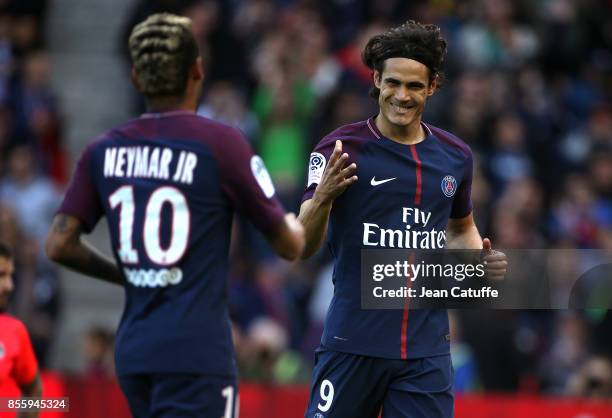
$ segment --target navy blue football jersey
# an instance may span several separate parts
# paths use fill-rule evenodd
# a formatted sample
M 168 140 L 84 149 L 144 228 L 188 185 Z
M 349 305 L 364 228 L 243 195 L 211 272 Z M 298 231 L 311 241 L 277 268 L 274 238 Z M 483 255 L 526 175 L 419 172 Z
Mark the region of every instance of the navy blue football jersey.
M 234 209 L 241 211 L 264 233 L 270 233 L 282 222 L 284 210 L 274 195 L 274 187 L 260 157 L 256 156 L 237 130 L 185 111 L 156 114 L 146 114 L 104 134 L 84 150 L 59 212 L 79 218 L 86 233 L 91 231 L 101 217 L 106 216 L 111 234 L 113 252 L 125 276 L 126 306 L 118 329 L 116 345 L 116 364 L 119 375 L 141 373 L 199 373 L 235 376 L 235 368 L 227 301 L 228 250 Z
M 472 152 L 466 144 L 451 134 L 435 127 L 423 124 L 427 136 L 423 141 L 413 145 L 406 145 L 390 140 L 382 135 L 372 119 L 341 127 L 323 138 L 315 148 L 310 157 L 307 187 L 303 197 L 303 202 L 311 198 L 333 151 L 336 139 L 343 142 L 343 151 L 349 154 L 349 163 L 356 162 L 358 180 L 334 201 L 330 216 L 327 241 L 334 258 L 334 295 L 327 314 L 322 340 L 323 347 L 338 351 L 385 358 L 418 358 L 449 353 L 449 330 L 446 310 L 411 310 L 408 302 L 403 310 L 361 310 L 361 250 L 387 248 L 430 249 L 443 248 L 446 240 L 446 228 L 449 218 L 461 218 L 471 214 Z

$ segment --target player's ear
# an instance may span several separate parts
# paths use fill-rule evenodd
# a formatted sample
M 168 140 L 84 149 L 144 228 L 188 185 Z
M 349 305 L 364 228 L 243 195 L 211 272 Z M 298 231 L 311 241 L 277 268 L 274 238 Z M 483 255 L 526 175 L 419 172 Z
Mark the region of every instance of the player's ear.
M 194 62 L 191 69 L 193 78 L 198 81 L 203 79 L 204 77 L 204 73 L 202 57 L 198 56 Z
M 437 91 L 439 83 L 439 74 L 436 74 L 430 83 L 427 95 L 430 96 L 431 96 Z
M 141 88 L 136 71 L 134 67 L 132 67 L 131 72 L 131 81 L 133 85 L 138 92 L 141 92 Z
M 381 87 L 381 74 L 378 70 L 374 70 L 373 73 L 373 81 L 376 88 L 380 89 Z

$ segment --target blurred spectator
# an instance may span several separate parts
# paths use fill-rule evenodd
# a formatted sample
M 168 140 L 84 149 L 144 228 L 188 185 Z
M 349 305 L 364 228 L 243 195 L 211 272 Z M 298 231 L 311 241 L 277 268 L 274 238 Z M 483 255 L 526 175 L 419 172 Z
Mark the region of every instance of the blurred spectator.
M 100 326 L 93 326 L 88 329 L 83 337 L 82 344 L 82 348 L 85 359 L 85 364 L 84 375 L 88 377 L 97 378 L 110 378 L 115 376 L 114 361 L 114 334 L 105 328 Z
M 13 143 L 17 145 L 27 144 L 35 150 L 41 164 L 41 171 L 49 175 L 59 184 L 63 184 L 67 177 L 66 157 L 63 151 L 61 141 L 60 119 L 55 97 L 49 85 L 50 64 L 46 50 L 35 50 L 28 53 L 22 60 L 23 73 L 14 85 L 9 98 L 9 105 L 13 115 L 12 129 Z
M 241 350 L 237 352 L 238 361 L 241 367 L 241 377 L 247 380 L 256 380 L 271 383 L 287 383 L 305 381 L 309 378 L 309 373 L 298 353 L 288 350 L 288 336 L 284 327 L 269 317 L 260 317 L 250 325 L 246 335 L 241 335 L 240 340 L 243 347 L 248 347 L 248 350 Z
M 55 338 L 62 303 L 60 287 L 56 268 L 48 261 L 40 257 L 40 244 L 35 238 L 26 238 L 18 248 L 16 260 L 16 273 L 14 302 L 12 310 L 26 325 L 30 333 L 34 350 L 41 367 L 48 367 L 49 353 Z
M 57 209 L 59 202 L 59 193 L 49 179 L 44 177 L 38 172 L 32 148 L 25 145 L 14 147 L 9 155 L 8 166 L 8 175 L 0 183 L 0 201 L 5 205 L 13 210 L 16 215 L 25 235 L 30 236 L 40 242 L 44 242 L 52 217 Z
M 441 109 L 444 114 L 441 119 L 442 123 L 470 144 L 481 145 L 485 140 L 481 138 L 485 125 L 485 121 L 489 117 L 490 101 L 489 93 L 490 89 L 489 83 L 490 81 L 485 74 L 477 72 L 467 71 L 458 76 L 452 85 L 453 93 L 453 97 L 446 101 Z M 444 91 L 436 94 L 445 94 Z
M 488 68 L 499 66 L 513 69 L 518 67 L 536 54 L 539 48 L 538 38 L 532 29 L 515 21 L 514 2 L 507 0 L 472 1 L 472 6 L 482 8 L 483 15 L 481 19 L 475 19 L 463 26 L 459 33 L 457 47 L 461 50 L 465 65 L 469 68 Z
M 0 240 L 5 242 L 13 248 L 18 248 L 18 244 L 21 239 L 21 233 L 16 216 L 13 211 L 0 200 Z
M 600 106 L 594 108 L 591 112 L 585 125 L 580 125 L 575 129 L 572 130 L 564 137 L 559 146 L 561 155 L 565 163 L 574 169 L 579 169 L 584 167 L 587 162 L 590 155 L 593 151 L 609 149 L 612 147 L 612 107 L 608 106 Z
M 198 114 L 224 123 L 239 128 L 252 144 L 258 139 L 260 126 L 258 120 L 252 111 L 248 107 L 244 97 L 231 83 L 224 81 L 219 81 L 211 85 L 206 95 L 205 99 L 198 110 Z
M 336 52 L 339 61 L 342 67 L 343 72 L 342 77 L 344 82 L 354 84 L 360 88 L 363 92 L 367 92 L 372 87 L 372 76 L 371 72 L 363 63 L 361 59 L 361 54 L 368 41 L 372 36 L 385 31 L 388 28 L 383 24 L 379 22 L 374 22 L 363 26 L 353 40 L 344 47 Z
M 522 122 L 517 116 L 510 114 L 501 114 L 497 119 L 494 127 L 492 148 L 488 170 L 491 174 L 491 180 L 493 188 L 498 197 L 503 192 L 508 183 L 516 180 L 520 180 L 530 176 L 532 172 L 532 163 L 530 158 L 526 151 L 526 139 L 524 126 Z
M 586 361 L 589 355 L 588 342 L 588 332 L 584 320 L 578 313 L 572 312 L 566 312 L 558 316 L 555 331 L 548 353 L 544 358 L 540 366 L 540 371 L 542 378 L 543 390 L 548 393 L 561 394 L 563 393 L 570 378 Z
M 572 396 L 576 396 L 609 400 L 612 396 L 612 362 L 608 358 L 595 356 L 588 359 L 581 368 L 577 370 L 575 374 L 571 376 L 567 384 L 566 394 Z
M 577 175 L 573 175 L 567 177 L 562 187 L 562 191 L 558 199 L 553 205 L 551 212 L 551 232 L 553 236 L 557 238 L 566 237 L 570 239 L 578 246 L 584 248 L 594 248 L 598 247 L 598 229 L 597 216 L 595 208 L 596 197 L 592 185 L 585 176 Z
M 11 77 L 15 65 L 14 56 L 12 48 L 12 42 L 10 30 L 11 30 L 11 19 L 9 15 L 0 13 L 0 102 L 5 103 L 9 94 Z

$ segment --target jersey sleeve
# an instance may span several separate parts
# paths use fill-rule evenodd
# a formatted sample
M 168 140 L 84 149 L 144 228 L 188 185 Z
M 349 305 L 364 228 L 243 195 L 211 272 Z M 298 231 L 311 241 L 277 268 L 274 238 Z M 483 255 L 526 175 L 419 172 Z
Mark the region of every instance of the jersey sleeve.
M 335 147 L 336 137 L 332 136 L 327 136 L 320 141 L 313 150 L 309 158 L 306 188 L 303 193 L 302 202 L 311 199 L 317 186 L 321 180 L 323 174 Z
M 59 209 L 58 213 L 72 216 L 78 218 L 83 224 L 83 230 L 87 233 L 91 232 L 104 213 L 92 176 L 91 166 L 92 162 L 92 151 L 93 145 L 89 145 L 83 152 L 77 164 L 77 166 Z
M 28 333 L 24 325 L 20 323 L 17 329 L 19 345 L 19 352 L 15 360 L 15 365 L 13 371 L 13 377 L 16 383 L 20 385 L 27 385 L 32 383 L 38 371 L 38 365 Z
M 450 218 L 462 218 L 468 216 L 472 211 L 472 205 L 471 194 L 473 174 L 473 157 L 470 149 L 464 167 L 465 170 L 463 178 L 459 186 L 453 201 Z
M 236 209 L 247 216 L 252 223 L 263 233 L 272 232 L 284 219 L 285 211 L 280 202 L 275 196 L 275 189 L 270 176 L 261 157 L 255 155 L 250 146 L 239 131 L 231 130 L 228 138 L 224 138 L 222 148 L 217 158 L 219 163 L 221 174 L 222 188 Z

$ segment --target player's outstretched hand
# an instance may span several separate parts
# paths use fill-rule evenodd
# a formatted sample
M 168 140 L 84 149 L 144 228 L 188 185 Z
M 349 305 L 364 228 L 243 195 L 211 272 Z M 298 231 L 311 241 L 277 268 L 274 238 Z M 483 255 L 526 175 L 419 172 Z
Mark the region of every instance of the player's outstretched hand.
M 485 270 L 487 278 L 494 280 L 503 280 L 506 273 L 508 264 L 507 261 L 507 257 L 502 251 L 493 250 L 491 242 L 489 238 L 483 238 L 483 253 L 482 260 L 486 266 Z
M 323 174 L 320 182 L 315 191 L 315 197 L 323 203 L 331 203 L 337 197 L 344 192 L 346 188 L 357 181 L 357 176 L 355 174 L 357 167 L 355 163 L 347 165 L 349 155 L 342 152 L 342 142 L 337 139 L 333 153 L 331 154 L 329 162 Z

